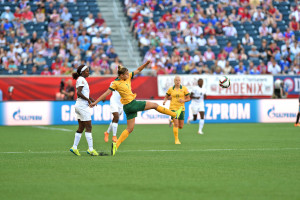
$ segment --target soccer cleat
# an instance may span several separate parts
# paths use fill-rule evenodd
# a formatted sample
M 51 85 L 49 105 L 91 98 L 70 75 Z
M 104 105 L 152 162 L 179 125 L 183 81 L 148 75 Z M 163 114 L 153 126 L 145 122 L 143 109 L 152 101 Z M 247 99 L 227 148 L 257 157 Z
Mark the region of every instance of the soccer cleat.
M 188 119 L 187 122 L 187 124 L 191 124 L 190 121 L 192 120 Z
M 179 109 L 179 110 L 176 111 L 176 115 L 175 119 L 178 119 L 183 109 L 182 105 Z
M 117 142 L 117 136 L 113 136 L 112 139 L 113 142 Z
M 295 127 L 300 126 L 300 124 L 296 123 L 294 125 Z
M 201 134 L 205 134 L 201 131 L 199 131 L 198 134 L 203 135 Z
M 74 149 L 72 146 L 70 149 L 70 153 L 71 152 L 77 156 L 81 156 L 78 149 Z
M 104 141 L 107 143 L 109 139 L 109 133 L 105 132 L 104 133 Z
M 182 143 L 178 140 L 180 139 L 176 140 L 175 139 L 175 144 L 180 144 Z
M 98 156 L 99 155 L 95 149 L 94 148 L 91 152 L 88 148 L 87 153 L 88 154 L 92 156 Z
M 112 142 L 111 151 L 111 155 L 114 156 L 115 156 L 116 150 L 117 152 L 116 142 Z
M 171 119 L 169 119 L 169 127 L 172 127 L 173 123 L 173 120 Z

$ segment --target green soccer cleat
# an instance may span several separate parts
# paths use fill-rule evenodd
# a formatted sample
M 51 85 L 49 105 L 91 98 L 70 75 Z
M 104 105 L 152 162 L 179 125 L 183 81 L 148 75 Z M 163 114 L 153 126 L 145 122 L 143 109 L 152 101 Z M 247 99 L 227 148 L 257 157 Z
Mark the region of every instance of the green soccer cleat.
M 91 152 L 88 148 L 87 153 L 88 154 L 92 156 L 98 156 L 99 155 L 95 149 L 94 148 Z
M 116 143 L 117 142 L 113 142 L 111 148 L 111 155 L 114 156 L 115 156 L 117 150 Z
M 179 110 L 176 111 L 176 115 L 175 119 L 178 119 L 179 118 L 181 113 L 183 109 L 182 105 L 179 109 Z
M 76 156 L 81 156 L 78 149 L 74 149 L 72 146 L 70 149 L 70 152 L 74 153 Z

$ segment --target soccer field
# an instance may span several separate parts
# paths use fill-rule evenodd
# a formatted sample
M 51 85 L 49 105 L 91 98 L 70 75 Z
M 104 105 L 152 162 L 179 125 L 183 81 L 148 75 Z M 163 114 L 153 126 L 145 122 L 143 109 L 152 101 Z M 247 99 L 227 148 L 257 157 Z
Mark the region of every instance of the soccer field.
M 77 157 L 68 151 L 73 143 L 76 126 L 10 127 L 0 127 L 0 200 L 21 199 L 129 199 L 171 199 L 264 199 L 300 199 L 300 128 L 289 124 L 206 124 L 204 128 L 205 135 L 197 135 L 198 125 L 186 125 L 179 135 L 182 145 L 175 145 L 172 129 L 165 125 L 136 125 L 135 130 L 120 147 L 115 157 L 109 156 L 92 157 L 86 154 L 87 144 L 84 135 L 79 145 L 82 156 Z M 103 152 L 110 153 L 110 143 L 103 142 L 103 133 L 108 126 L 93 125 L 94 146 L 96 150 Z M 121 125 L 118 130 L 118 136 L 125 126 Z

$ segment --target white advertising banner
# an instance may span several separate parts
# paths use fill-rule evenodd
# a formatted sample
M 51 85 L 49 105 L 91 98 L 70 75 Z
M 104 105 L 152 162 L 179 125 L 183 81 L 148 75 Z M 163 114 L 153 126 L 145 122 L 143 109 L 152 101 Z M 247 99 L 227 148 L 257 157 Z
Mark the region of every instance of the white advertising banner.
M 153 109 L 145 111 L 139 112 L 138 112 L 136 120 L 135 118 L 135 123 L 138 124 L 168 124 L 169 122 L 170 116 L 163 114 L 160 113 Z M 170 103 L 169 99 L 166 103 L 166 105 L 163 105 L 163 100 L 151 100 L 151 102 L 156 103 L 161 106 L 168 108 L 169 108 Z
M 51 102 L 6 102 L 8 103 L 4 103 L 4 108 L 5 112 L 4 119 L 6 125 L 50 125 L 51 123 L 51 113 L 52 111 Z
M 299 107 L 299 100 L 297 99 L 272 99 L 268 100 L 259 100 L 258 104 L 259 116 L 259 122 L 269 123 L 274 122 L 288 122 L 290 123 L 295 122 L 297 115 Z
M 269 75 L 258 75 L 260 76 L 252 75 L 228 75 L 227 77 L 230 79 L 231 85 L 229 88 L 225 89 L 219 87 L 219 78 L 222 76 L 216 75 L 180 75 L 182 83 L 185 86 L 191 91 L 193 87 L 197 87 L 197 82 L 200 77 L 205 81 L 203 86 L 207 91 L 207 95 L 214 96 L 271 96 L 273 93 L 273 76 Z M 171 87 L 174 85 L 174 81 L 175 75 L 159 75 L 157 79 L 158 81 L 158 95 L 164 97 L 169 87 Z

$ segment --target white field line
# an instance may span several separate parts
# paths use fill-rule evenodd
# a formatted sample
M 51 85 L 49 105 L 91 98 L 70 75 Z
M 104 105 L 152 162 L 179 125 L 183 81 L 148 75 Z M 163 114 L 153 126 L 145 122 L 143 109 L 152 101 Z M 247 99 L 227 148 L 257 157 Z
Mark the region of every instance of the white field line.
M 189 150 L 148 150 L 128 150 L 118 151 L 118 153 L 127 152 L 205 152 L 224 151 L 273 151 L 292 150 L 300 150 L 300 148 L 259 148 L 255 149 L 207 149 Z M 62 153 L 66 153 L 69 151 L 65 150 L 67 151 L 54 151 L 36 152 L 29 151 L 23 152 L 0 152 L 0 154 L 28 154 L 32 153 L 37 154 L 53 154 Z M 86 152 L 84 151 L 79 151 L 82 152 Z
M 31 126 L 34 128 L 44 129 L 47 130 L 62 131 L 69 132 L 73 132 L 73 130 L 61 128 L 48 127 L 42 126 Z

